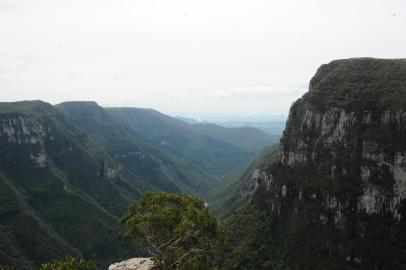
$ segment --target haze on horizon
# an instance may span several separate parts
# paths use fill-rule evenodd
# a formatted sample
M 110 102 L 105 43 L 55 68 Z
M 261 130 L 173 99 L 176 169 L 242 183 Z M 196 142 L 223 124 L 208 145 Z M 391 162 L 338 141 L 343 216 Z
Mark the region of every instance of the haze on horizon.
M 401 0 L 279 1 L 259 0 L 251 1 L 229 0 L 173 0 L 169 1 L 105 0 L 94 1 L 86 0 L 0 0 L 0 101 L 10 101 L 39 99 L 53 103 L 71 100 L 93 100 L 104 106 L 123 106 L 150 107 L 167 113 L 187 116 L 200 114 L 273 115 L 287 114 L 290 104 L 306 91 L 308 82 L 319 66 L 334 59 L 354 57 L 404 58 L 406 45 L 406 1 Z

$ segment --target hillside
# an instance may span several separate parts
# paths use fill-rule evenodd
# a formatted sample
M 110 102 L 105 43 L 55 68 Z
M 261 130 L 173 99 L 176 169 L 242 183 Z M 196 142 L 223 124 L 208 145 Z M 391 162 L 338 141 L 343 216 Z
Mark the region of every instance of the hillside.
M 217 124 L 221 126 L 232 128 L 239 127 L 250 127 L 258 129 L 272 136 L 279 136 L 279 138 L 282 134 L 286 124 L 286 120 L 281 119 L 279 120 L 273 119 L 275 120 L 265 120 L 264 118 L 264 120 L 260 122 L 246 121 L 236 121 L 218 122 L 214 122 Z
M 249 159 L 254 156 L 254 153 L 218 139 L 195 130 L 192 125 L 150 109 L 126 108 L 107 108 L 108 113 L 115 121 L 123 123 L 135 134 L 139 134 L 160 150 L 185 162 L 195 170 L 200 170 L 208 174 L 215 176 L 220 176 L 228 173 L 237 168 Z
M 121 175 L 115 162 L 83 132 L 71 124 L 62 114 L 49 104 L 38 101 L 31 102 L 0 103 L 0 146 L 2 150 L 0 156 L 0 264 L 16 264 L 19 269 L 34 269 L 34 266 L 65 254 L 71 254 L 85 257 L 97 261 L 99 265 L 104 266 L 131 253 L 132 248 L 119 236 L 119 218 L 125 210 L 130 199 L 140 194 L 140 190 Z
M 406 91 L 406 61 L 364 58 L 334 61 L 321 67 L 311 81 L 309 92 L 292 105 L 277 159 L 268 163 L 258 179 L 258 187 L 250 203 L 227 221 L 228 233 L 219 261 L 224 269 L 406 269 L 406 255 L 406 161 L 406 115 L 404 98 Z
M 257 181 L 260 176 L 259 172 L 264 170 L 269 162 L 270 162 L 277 157 L 278 149 L 278 145 L 277 145 L 267 147 L 260 152 L 257 156 L 250 160 L 235 171 L 224 177 L 220 183 L 216 185 L 210 197 L 210 209 L 216 213 L 221 218 L 226 218 L 240 208 L 244 207 L 247 202 L 249 202 L 258 186 Z
M 177 159 L 177 158 L 165 153 L 134 131 L 125 123 L 112 118 L 108 112 L 94 102 L 65 102 L 55 106 L 73 123 L 86 131 L 92 139 L 105 149 L 108 154 L 112 157 L 121 169 L 122 174 L 133 180 L 136 185 L 142 183 L 141 187 L 142 191 L 153 190 L 161 190 L 176 193 L 199 193 L 202 197 L 206 195 L 210 186 L 217 180 L 197 168 L 191 168 L 187 163 Z
M 121 238 L 119 219 L 132 199 L 137 198 L 144 192 L 161 190 L 176 193 L 198 194 L 210 202 L 212 191 L 223 185 L 220 176 L 228 173 L 249 160 L 255 153 L 194 129 L 193 126 L 152 110 L 134 109 L 105 109 L 92 102 L 66 102 L 55 106 L 39 101 L 0 103 L 0 142 L 2 151 L 0 155 L 0 232 L 0 264 L 18 265 L 18 269 L 32 269 L 44 262 L 68 254 L 96 261 L 102 267 L 125 258 L 129 253 L 133 256 L 140 253 Z M 35 238 L 29 235 L 35 231 Z
M 203 124 L 193 124 L 192 128 L 209 136 L 214 137 L 225 142 L 230 143 L 234 145 L 251 151 L 258 152 L 267 146 L 273 145 L 279 143 L 280 136 L 276 135 L 271 135 L 264 132 L 256 128 L 250 127 L 238 127 L 230 128 L 221 126 L 216 124 L 205 123 Z
M 101 266 L 123 259 L 130 253 L 138 253 L 121 238 L 119 219 L 132 199 L 137 198 L 144 192 L 161 190 L 176 193 L 197 194 L 209 200 L 213 188 L 221 184 L 221 175 L 229 173 L 252 157 L 254 153 L 225 141 L 196 130 L 193 126 L 152 110 L 136 109 L 105 109 L 92 102 L 66 102 L 55 106 L 39 101 L 0 103 L 0 140 L 2 151 L 0 155 L 0 199 L 2 203 L 0 211 L 0 263 L 18 265 L 19 269 L 30 269 L 46 261 L 69 254 L 96 261 Z M 35 232 L 36 237 L 29 236 L 29 232 Z

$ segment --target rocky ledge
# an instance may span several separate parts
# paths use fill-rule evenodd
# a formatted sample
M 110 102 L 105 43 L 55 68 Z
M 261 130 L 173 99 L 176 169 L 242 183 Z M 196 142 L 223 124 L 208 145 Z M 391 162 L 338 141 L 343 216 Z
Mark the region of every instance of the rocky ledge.
M 154 265 L 150 258 L 133 258 L 128 260 L 113 264 L 109 266 L 108 270 L 150 270 L 152 269 Z

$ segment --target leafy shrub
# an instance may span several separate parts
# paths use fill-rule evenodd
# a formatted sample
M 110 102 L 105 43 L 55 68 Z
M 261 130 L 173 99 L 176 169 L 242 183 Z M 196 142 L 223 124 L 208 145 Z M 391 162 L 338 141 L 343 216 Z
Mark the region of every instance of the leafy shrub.
M 94 263 L 85 261 L 81 259 L 78 259 L 68 256 L 61 260 L 54 260 L 53 262 L 44 264 L 41 266 L 40 270 L 96 270 L 96 266 Z
M 145 193 L 142 197 L 140 203 L 133 203 L 128 212 L 121 221 L 125 224 L 124 236 L 135 239 L 144 244 L 150 253 L 157 269 L 182 269 L 187 270 L 202 269 L 211 269 L 211 258 L 213 248 L 222 238 L 222 231 L 219 223 L 215 216 L 210 213 L 207 208 L 204 201 L 196 197 L 181 195 L 175 195 L 162 192 L 157 193 Z
M 16 269 L 8 266 L 0 266 L 0 270 L 14 270 Z

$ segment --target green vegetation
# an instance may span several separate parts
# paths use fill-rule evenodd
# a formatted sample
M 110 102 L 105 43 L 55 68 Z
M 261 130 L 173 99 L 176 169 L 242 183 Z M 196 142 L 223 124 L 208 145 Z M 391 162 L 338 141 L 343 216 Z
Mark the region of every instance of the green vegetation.
M 380 127 L 382 111 L 406 109 L 406 60 L 351 59 L 336 61 L 321 67 L 311 82 L 309 92 L 293 106 L 291 129 L 286 131 L 281 142 L 286 150 L 294 149 L 299 137 L 312 162 L 291 168 L 275 160 L 278 146 L 267 147 L 254 159 L 254 153 L 267 143 L 270 136 L 252 129 L 229 129 L 209 124 L 188 124 L 152 110 L 123 108 L 105 109 L 92 102 L 68 102 L 55 107 L 40 101 L 0 104 L 0 264 L 11 265 L 0 269 L 33 270 L 47 261 L 67 255 L 74 256 L 42 265 L 42 270 L 94 269 L 146 252 L 121 236 L 120 219 L 131 200 L 141 198 L 141 202 L 132 204 L 122 220 L 125 236 L 148 249 L 159 269 L 211 269 L 216 265 L 224 270 L 271 269 L 381 269 L 403 269 L 406 264 L 405 221 L 394 216 L 392 212 L 366 214 L 358 209 L 358 198 L 363 191 L 360 168 L 363 164 L 371 168 L 369 182 L 383 196 L 393 196 L 395 179 L 390 165 L 396 153 L 406 148 L 401 114 L 397 123 L 385 128 Z M 324 143 L 322 136 L 313 130 L 301 129 L 303 112 L 309 108 L 322 112 L 337 106 L 356 113 L 358 122 L 366 111 L 372 111 L 370 121 L 355 126 L 346 135 L 346 146 Z M 382 154 L 383 165 L 378 168 L 376 162 L 362 157 L 362 141 L 374 141 L 380 147 L 375 152 Z M 225 220 L 225 234 L 215 217 L 209 212 L 204 201 L 195 197 L 162 193 L 142 193 L 160 190 L 180 194 L 200 194 L 209 202 L 209 207 Z M 272 172 L 272 186 L 257 189 L 257 180 L 252 178 L 254 170 Z M 398 202 L 381 200 L 388 210 Z M 404 204 L 396 214 L 406 216 Z M 97 265 L 79 260 L 74 257 L 95 261 Z
M 89 262 L 82 259 L 77 259 L 70 256 L 66 256 L 62 259 L 58 260 L 52 260 L 54 261 L 48 263 L 42 264 L 39 270 L 95 270 L 97 269 L 96 265 L 92 262 Z M 5 266 L 0 266 L 0 270 L 19 270 L 20 268 Z
M 41 266 L 40 270 L 96 270 L 96 265 L 92 262 L 88 262 L 82 259 L 78 259 L 68 256 L 61 260 L 54 260 L 53 262 L 44 264 Z
M 66 102 L 56 106 L 71 122 L 82 128 L 97 142 L 123 167 L 122 173 L 131 178 L 138 178 L 137 182 L 144 182 L 143 191 L 156 191 L 161 190 L 174 193 L 178 192 L 197 194 L 206 198 L 213 186 L 220 182 L 218 178 L 236 168 L 253 156 L 252 150 L 245 150 L 241 148 L 247 145 L 258 148 L 271 143 L 267 134 L 255 129 L 248 128 L 237 129 L 220 127 L 215 125 L 201 131 L 198 125 L 191 125 L 153 110 L 132 108 L 102 108 L 94 102 Z
M 277 155 L 279 144 L 264 148 L 255 158 L 254 158 L 242 166 L 237 170 L 231 173 L 222 179 L 221 183 L 214 187 L 210 197 L 210 203 L 209 208 L 221 218 L 226 218 L 239 208 L 244 207 L 249 199 L 252 192 L 249 185 L 253 185 L 255 181 L 252 177 L 254 170 L 265 171 L 269 163 L 275 159 Z
M 133 133 L 142 135 L 147 140 L 164 152 L 181 160 L 197 171 L 201 171 L 214 176 L 221 176 L 226 174 L 237 168 L 249 159 L 254 156 L 253 152 L 234 145 L 230 142 L 226 142 L 217 136 L 210 136 L 195 129 L 193 125 L 188 124 L 184 122 L 150 109 L 124 108 L 108 108 L 107 111 L 110 116 L 118 122 L 124 123 Z
M 303 100 L 317 106 L 322 110 L 335 107 L 343 107 L 351 111 L 375 110 L 398 109 L 406 109 L 406 59 L 393 60 L 387 59 L 361 58 L 353 59 L 337 60 L 325 65 L 322 65 L 310 82 L 310 89 L 308 93 L 304 95 Z
M 182 270 L 205 269 L 212 269 L 212 251 L 214 247 L 222 238 L 222 231 L 220 225 L 215 217 L 208 211 L 204 201 L 196 197 L 181 195 L 175 195 L 161 192 L 159 193 L 147 193 L 143 195 L 139 203 L 133 203 L 124 217 L 122 221 L 125 226 L 124 235 L 137 241 L 144 244 L 153 257 L 157 269 L 167 270 L 176 269 Z
M 276 144 L 278 143 L 281 136 L 277 135 L 271 135 L 264 132 L 256 128 L 250 127 L 235 127 L 233 128 L 225 127 L 214 124 L 204 123 L 206 124 L 196 124 L 192 125 L 192 128 L 209 136 L 213 137 L 241 148 L 256 152 L 261 151 L 264 147 Z
M 109 263 L 123 259 L 136 252 L 132 246 L 121 238 L 119 218 L 125 211 L 131 198 L 138 196 L 140 189 L 119 173 L 109 178 L 104 171 L 108 168 L 117 168 L 113 160 L 82 131 L 76 128 L 57 110 L 51 105 L 41 102 L 0 103 L 0 122 L 5 125 L 5 129 L 14 130 L 13 137 L 0 130 L 0 146 L 2 150 L 0 156 L 0 264 L 7 264 L 20 269 L 37 269 L 42 263 L 68 254 L 93 260 L 101 267 L 106 267 Z M 43 163 L 35 160 L 42 155 Z
M 275 229 L 273 223 L 272 217 L 265 209 L 260 209 L 256 206 L 250 204 L 245 207 L 240 209 L 225 221 L 225 240 L 223 245 L 219 247 L 216 253 L 216 262 L 220 269 L 225 270 L 244 270 L 249 269 L 278 270 L 289 270 L 285 253 L 278 242 L 281 237 Z
M 0 266 L 0 270 L 15 270 L 15 268 L 7 267 L 9 266 Z
M 105 150 L 122 168 L 121 173 L 132 183 L 138 186 L 141 192 L 161 190 L 174 193 L 184 192 L 189 193 L 197 193 L 206 191 L 210 182 L 214 182 L 214 178 L 202 172 L 194 170 L 184 162 L 180 161 L 174 157 L 164 153 L 148 142 L 138 134 L 132 132 L 126 124 L 114 119 L 108 114 L 106 110 L 99 106 L 94 102 L 66 102 L 56 106 L 71 122 L 85 130 L 90 137 L 102 146 Z
M 266 170 L 273 180 L 261 185 L 248 203 L 225 221 L 225 243 L 218 251 L 218 263 L 221 270 L 266 269 L 302 270 L 321 269 L 337 270 L 372 269 L 406 269 L 405 231 L 406 223 L 404 217 L 406 213 L 405 200 L 398 197 L 392 165 L 397 155 L 405 150 L 404 112 L 406 101 L 406 60 L 349 59 L 335 61 L 321 67 L 311 82 L 310 91 L 292 105 L 290 120 L 281 142 L 285 156 L 305 160 L 289 166 L 278 160 L 267 163 Z M 340 124 L 332 127 L 318 125 L 331 114 L 319 115 L 313 119 L 308 119 L 307 110 L 319 113 L 335 108 L 342 108 L 353 113 L 353 125 Z M 365 141 L 372 145 L 365 155 Z M 362 121 L 366 111 L 370 118 L 366 121 Z M 368 168 L 368 176 L 362 175 L 364 168 Z M 313 125 L 313 128 L 305 127 L 304 123 Z M 399 205 L 392 204 L 393 200 L 398 200 Z M 392 112 L 385 114 L 385 109 Z
M 6 263 L 18 269 L 37 269 L 42 263 L 67 254 L 92 260 L 102 267 L 140 253 L 133 245 L 121 238 L 119 218 L 125 212 L 130 201 L 141 196 L 142 192 L 163 190 L 169 192 L 207 195 L 220 179 L 219 174 L 227 173 L 247 160 L 253 153 L 191 129 L 182 122 L 149 110 L 118 109 L 120 116 L 91 102 L 65 103 L 54 107 L 42 101 L 28 101 L 12 103 L 0 103 L 0 123 L 5 126 L 0 131 L 0 146 L 2 150 L 0 157 L 0 263 Z M 168 150 L 161 142 L 169 137 L 172 143 Z M 139 125 L 145 125 L 146 133 L 138 134 Z M 133 116 L 141 112 L 147 112 L 136 121 Z M 165 137 L 159 138 L 159 130 L 163 131 Z

